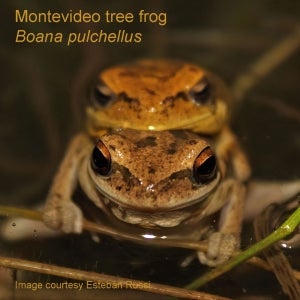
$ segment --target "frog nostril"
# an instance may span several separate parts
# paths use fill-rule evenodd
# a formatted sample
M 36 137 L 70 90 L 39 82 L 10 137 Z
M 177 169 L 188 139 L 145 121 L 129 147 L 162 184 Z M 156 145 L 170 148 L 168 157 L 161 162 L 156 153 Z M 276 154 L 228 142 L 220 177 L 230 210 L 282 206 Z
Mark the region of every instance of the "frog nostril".
M 111 167 L 111 156 L 109 151 L 105 145 L 101 140 L 99 140 L 96 145 L 92 153 L 91 162 L 91 166 L 94 171 L 99 174 L 103 176 L 105 176 L 109 174 Z
M 217 167 L 217 163 L 216 158 L 213 152 L 210 147 L 207 147 L 198 155 L 194 163 L 193 170 L 194 177 L 197 183 L 205 183 L 215 178 Z

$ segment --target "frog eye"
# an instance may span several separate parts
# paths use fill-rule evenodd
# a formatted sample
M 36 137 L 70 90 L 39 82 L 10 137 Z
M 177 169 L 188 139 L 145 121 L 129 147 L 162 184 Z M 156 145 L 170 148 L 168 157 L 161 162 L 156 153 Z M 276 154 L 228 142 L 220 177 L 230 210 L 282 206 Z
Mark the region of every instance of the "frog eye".
M 200 153 L 197 157 L 194 162 L 193 170 L 193 174 L 194 178 L 198 184 L 203 183 L 205 183 L 211 180 L 215 177 L 217 168 L 217 164 L 215 155 L 210 147 L 208 147 L 201 151 Z
M 207 78 L 204 78 L 195 85 L 189 92 L 190 96 L 196 103 L 201 104 L 206 104 L 210 101 L 211 97 L 211 86 Z
M 99 174 L 103 176 L 107 176 L 110 171 L 111 167 L 111 156 L 109 150 L 101 140 L 99 140 L 96 145 L 92 153 L 91 162 L 91 166 L 94 171 Z
M 106 106 L 114 97 L 115 96 L 111 89 L 103 83 L 101 82 L 99 82 L 93 89 L 91 95 L 91 99 L 92 105 L 96 107 L 96 108 Z

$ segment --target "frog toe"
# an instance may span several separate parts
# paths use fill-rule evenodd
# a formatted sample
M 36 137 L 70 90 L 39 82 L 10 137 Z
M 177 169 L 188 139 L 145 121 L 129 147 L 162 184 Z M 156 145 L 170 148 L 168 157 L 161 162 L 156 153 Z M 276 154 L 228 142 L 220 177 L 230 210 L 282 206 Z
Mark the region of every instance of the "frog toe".
M 238 244 L 237 238 L 232 234 L 226 234 L 219 232 L 215 232 L 209 237 L 208 242 L 208 248 L 206 253 L 202 252 L 198 252 L 198 257 L 201 263 L 213 267 L 219 265 L 228 261 L 236 249 Z
M 72 202 L 68 202 L 67 204 L 66 202 L 62 211 L 61 220 L 62 218 L 62 224 L 61 228 L 64 233 L 74 233 L 79 234 L 82 232 L 83 222 L 83 216 L 81 211 L 79 207 Z
M 49 228 L 56 230 L 57 230 L 61 227 L 61 223 L 58 216 L 58 210 L 53 208 L 49 209 L 50 208 L 46 208 L 43 213 L 42 216 L 43 221 L 45 225 Z
M 43 214 L 43 220 L 46 225 L 47 226 L 52 229 L 64 231 L 62 232 L 66 233 L 75 233 L 80 234 L 82 231 L 83 216 L 81 211 L 79 207 L 72 202 L 69 201 L 57 207 L 46 208 Z

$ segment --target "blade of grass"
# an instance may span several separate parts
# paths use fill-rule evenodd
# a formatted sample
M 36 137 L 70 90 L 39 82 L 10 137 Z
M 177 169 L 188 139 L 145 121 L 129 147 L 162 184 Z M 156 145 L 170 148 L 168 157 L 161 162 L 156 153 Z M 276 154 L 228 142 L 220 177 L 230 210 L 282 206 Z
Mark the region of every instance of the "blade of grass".
M 280 240 L 291 234 L 300 223 L 300 206 L 281 226 L 265 238 L 244 251 L 226 263 L 217 267 L 216 268 L 201 276 L 186 286 L 187 289 L 196 289 L 202 286 L 208 282 L 220 276 L 233 268 L 243 262 L 252 257 L 256 254 L 260 252 L 271 245 Z
M 0 266 L 4 267 L 20 269 L 40 273 L 58 276 L 72 279 L 82 281 L 105 282 L 109 283 L 113 282 L 117 282 L 119 286 L 130 289 L 142 290 L 144 291 L 162 295 L 166 295 L 176 297 L 187 299 L 210 300 L 230 300 L 227 298 L 196 291 L 192 291 L 167 285 L 145 282 L 143 281 L 109 275 L 69 268 L 37 262 L 14 258 L 4 257 L 0 256 Z
M 174 247 L 199 251 L 207 251 L 207 243 L 204 241 L 196 241 L 188 239 L 177 239 L 173 238 L 165 239 L 154 238 L 152 239 L 148 239 L 136 234 L 133 234 L 117 230 L 117 229 L 101 224 L 94 223 L 83 219 L 83 229 L 93 233 L 96 233 L 110 236 L 115 238 L 119 238 L 141 244 L 146 245 L 162 247 Z M 19 217 L 38 221 L 42 221 L 42 213 L 39 211 L 32 210 L 21 208 L 5 206 L 0 206 L 0 216 L 11 217 Z
M 235 101 L 239 102 L 244 99 L 246 93 L 254 86 L 261 82 L 261 80 L 275 68 L 281 64 L 299 50 L 300 44 L 300 28 L 298 25 L 293 32 L 282 40 L 281 42 L 277 44 L 261 57 L 256 60 L 246 71 L 237 78 L 232 87 L 232 91 Z
M 24 218 L 38 221 L 42 221 L 42 216 L 41 212 L 29 209 L 20 208 L 0 205 L 0 215 L 6 217 L 20 217 Z

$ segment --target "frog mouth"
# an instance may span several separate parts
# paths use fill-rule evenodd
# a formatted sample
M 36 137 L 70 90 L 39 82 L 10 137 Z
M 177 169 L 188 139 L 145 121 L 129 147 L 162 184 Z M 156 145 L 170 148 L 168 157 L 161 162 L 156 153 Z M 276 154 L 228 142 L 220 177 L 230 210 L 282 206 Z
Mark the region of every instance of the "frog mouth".
M 139 227 L 150 228 L 174 227 L 184 223 L 189 223 L 198 221 L 220 209 L 220 207 L 216 207 L 213 211 L 210 204 L 220 181 L 221 177 L 219 173 L 215 180 L 215 186 L 203 195 L 184 205 L 178 206 L 175 208 L 155 210 L 145 210 L 130 206 L 123 203 L 106 194 L 105 192 L 97 190 L 99 198 L 102 203 L 102 208 L 105 207 L 106 214 L 112 215 L 121 221 L 131 224 L 138 225 Z
M 166 122 L 162 123 L 162 120 L 158 120 L 155 116 L 153 121 L 148 123 L 142 122 L 135 123 L 123 117 L 124 120 L 110 118 L 100 111 L 92 108 L 93 107 L 88 107 L 87 111 L 88 119 L 87 117 L 88 122 L 87 127 L 89 132 L 92 136 L 99 137 L 99 133 L 100 133 L 110 128 L 128 128 L 138 130 L 152 130 L 156 131 L 180 129 L 181 130 L 192 130 L 200 134 L 215 134 L 219 132 L 227 118 L 227 109 L 220 99 L 216 99 L 217 103 L 216 109 L 218 112 L 218 119 L 214 116 L 208 108 L 207 112 L 203 111 L 197 115 L 189 118 L 177 119 L 170 122 Z
M 208 197 L 204 200 L 199 200 L 198 202 L 185 207 L 174 210 L 167 211 L 149 212 L 141 211 L 121 205 L 114 201 L 102 195 L 102 199 L 106 207 L 115 217 L 121 221 L 131 224 L 146 228 L 168 228 L 177 226 L 183 223 L 189 223 L 191 220 L 195 222 L 201 219 L 206 216 L 206 211 L 205 209 L 209 203 L 210 197 Z

